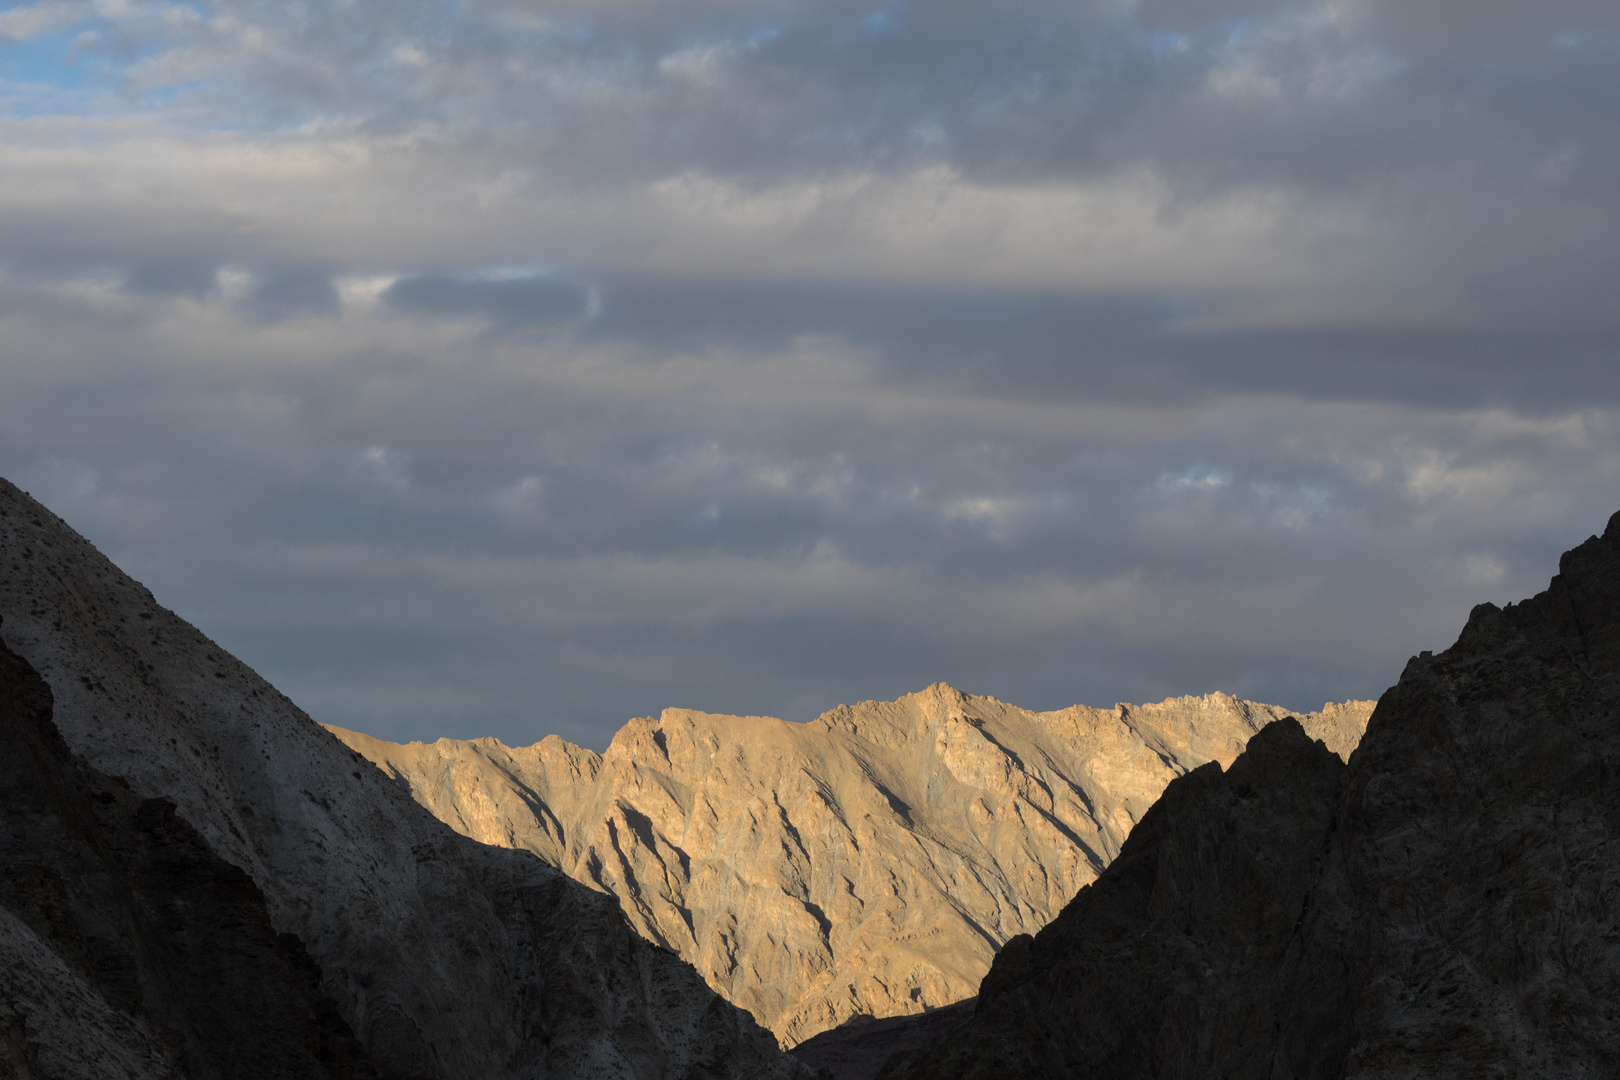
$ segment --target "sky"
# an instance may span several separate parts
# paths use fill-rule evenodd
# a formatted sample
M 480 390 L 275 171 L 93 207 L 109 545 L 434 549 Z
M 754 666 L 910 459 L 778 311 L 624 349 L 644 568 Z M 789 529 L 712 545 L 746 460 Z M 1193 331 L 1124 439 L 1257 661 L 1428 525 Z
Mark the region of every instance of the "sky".
M 396 740 L 484 736 L 527 745 L 552 732 L 599 750 L 626 719 L 677 707 L 808 720 L 840 703 L 895 697 L 939 681 L 1039 710 L 1224 691 L 1298 710 L 1382 693 L 1414 652 L 1449 646 L 1475 602 L 1511 602 L 1543 589 L 1561 552 L 1601 529 L 1620 501 L 1620 8 L 1613 0 L 874 2 L 773 0 L 47 0 L 0 6 L 0 470 L 319 719 Z

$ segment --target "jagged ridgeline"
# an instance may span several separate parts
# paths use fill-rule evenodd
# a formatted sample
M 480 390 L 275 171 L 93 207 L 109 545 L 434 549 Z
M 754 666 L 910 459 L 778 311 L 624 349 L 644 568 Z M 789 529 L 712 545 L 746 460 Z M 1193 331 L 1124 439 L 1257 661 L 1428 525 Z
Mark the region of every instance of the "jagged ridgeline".
M 0 890 L 0 1062 L 19 1076 L 243 1076 L 246 1046 L 282 1047 L 308 1075 L 407 1077 L 791 1077 L 805 1072 L 753 1018 L 790 1045 L 854 1017 L 919 1013 L 972 996 L 1002 943 L 1042 927 L 1109 864 L 1168 782 L 1208 762 L 1226 765 L 1283 710 L 1216 694 L 1148 705 L 1035 713 L 939 685 L 896 702 L 841 707 L 808 724 L 677 711 L 627 724 L 602 756 L 553 738 L 520 750 L 489 740 L 402 746 L 320 728 L 263 680 L 173 614 L 31 498 L 0 480 L 0 634 L 8 648 L 4 694 L 29 696 L 37 672 L 49 705 L 16 712 L 64 737 L 52 770 L 81 780 L 57 790 L 58 824 L 16 819 L 5 836 L 7 890 Z M 1301 717 L 1308 731 L 1342 756 L 1356 745 L 1372 703 L 1350 702 Z M 198 987 L 254 985 L 289 1006 L 262 1009 Z M 222 1007 L 251 1009 L 238 1035 L 197 1037 Z M 99 845 L 100 861 L 82 875 L 58 856 Z M 84 876 L 119 882 L 114 900 L 80 887 Z M 165 880 L 151 867 L 176 865 L 182 851 L 193 875 Z M 103 909 L 133 912 L 118 933 L 105 932 Z M 206 969 L 207 956 L 237 957 L 229 970 Z M 59 1050 L 91 1046 L 93 1065 Z
M 1525 1077 L 1609 1080 L 1620 1074 L 1620 520 L 1617 513 L 1603 533 L 1564 555 L 1547 591 L 1514 606 L 1479 605 L 1449 651 L 1415 657 L 1379 704 L 1348 767 L 1287 721 L 1260 732 L 1228 771 L 1207 765 L 1174 782 L 1132 833 L 1114 863 L 1032 939 L 1018 938 L 997 956 L 969 1022 L 921 1052 L 889 1061 L 887 1080 L 1098 1080 Z M 905 1030 L 889 1029 L 890 1045 L 906 1045 Z M 868 1047 L 867 1065 L 882 1062 L 882 1046 Z
M 463 834 L 489 844 L 531 851 L 576 879 L 614 895 L 639 933 L 689 960 L 712 986 L 792 1045 L 855 1017 L 919 1013 L 971 997 L 1004 941 L 1040 929 L 1114 858 L 1131 830 L 1172 779 L 1210 761 L 1229 765 L 1254 734 L 1286 711 L 1220 694 L 1102 710 L 1080 706 L 1041 714 L 939 684 L 896 701 L 842 706 L 807 724 L 676 710 L 626 724 L 601 756 L 552 736 L 531 747 L 511 748 L 491 739 L 398 745 L 334 727 L 337 736 L 399 780 L 421 804 Z M 1346 702 L 1300 718 L 1311 735 L 1344 756 L 1357 744 L 1373 702 Z
M 171 612 L 30 497 L 0 480 L 0 776 L 0 1076 L 48 1080 L 379 1076 L 387 1080 L 519 1080 L 584 1077 L 704 1080 L 809 1077 L 749 1016 L 713 993 L 684 961 L 633 933 L 612 899 L 577 883 L 526 851 L 487 847 L 453 832 L 247 668 Z

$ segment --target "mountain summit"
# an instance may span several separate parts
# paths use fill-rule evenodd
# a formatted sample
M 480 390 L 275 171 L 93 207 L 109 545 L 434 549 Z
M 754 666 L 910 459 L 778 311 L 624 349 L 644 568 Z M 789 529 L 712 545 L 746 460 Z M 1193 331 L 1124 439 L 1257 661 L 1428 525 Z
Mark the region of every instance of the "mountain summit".
M 640 934 L 690 961 L 711 986 L 791 1045 L 850 1020 L 924 1012 L 971 997 L 1001 945 L 1042 927 L 1113 859 L 1137 822 L 1171 780 L 1210 761 L 1229 765 L 1255 733 L 1288 713 L 1221 693 L 1150 704 L 1035 712 L 939 684 L 895 701 L 841 706 L 806 724 L 672 709 L 625 725 L 601 755 L 552 737 L 519 749 L 488 739 L 398 745 L 335 727 L 332 732 L 405 786 L 419 802 L 462 834 L 491 845 L 522 849 L 615 898 Z M 1357 745 L 1373 702 L 1347 702 L 1301 717 L 1307 731 L 1344 755 Z

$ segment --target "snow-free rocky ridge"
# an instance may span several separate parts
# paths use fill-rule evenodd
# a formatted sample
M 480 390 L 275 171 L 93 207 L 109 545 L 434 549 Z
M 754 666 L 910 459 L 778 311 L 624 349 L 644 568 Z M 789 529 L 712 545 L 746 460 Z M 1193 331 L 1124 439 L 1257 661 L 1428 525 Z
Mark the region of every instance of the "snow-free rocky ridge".
M 510 748 L 493 739 L 395 744 L 336 727 L 331 730 L 457 831 L 487 844 L 520 849 L 617 898 L 632 925 L 649 940 L 680 954 L 716 989 L 791 1046 L 854 1018 L 916 1014 L 971 997 L 1004 942 L 1042 928 L 1116 856 L 1133 827 L 1172 779 L 1211 761 L 1228 766 L 1256 733 L 1288 712 L 1218 693 L 1151 704 L 1035 712 L 938 684 L 899 700 L 838 707 L 808 724 L 671 709 L 624 725 L 601 755 L 551 736 L 530 747 Z M 1311 735 L 1346 757 L 1362 735 L 1372 701 L 1333 704 L 1299 718 Z
M 239 661 L 173 614 L 37 501 L 0 479 L 0 639 L 50 685 L 55 725 L 74 754 L 96 773 L 124 780 L 141 800 L 168 800 L 209 851 L 251 878 L 275 932 L 295 935 L 319 973 L 319 984 L 384 1080 L 526 1080 L 542 1078 L 787 1078 L 807 1075 L 750 1017 L 713 993 L 687 964 L 633 932 L 611 899 L 581 886 L 525 851 L 487 847 L 451 831 Z M 92 997 L 59 1001 L 75 984 L 40 977 L 0 1002 L 0 1036 L 26 1050 L 41 1023 L 78 1022 L 87 1041 L 122 1013 L 100 1008 Z M 55 970 L 25 920 L 0 912 L 0 964 L 38 973 Z M 97 1069 L 67 1063 L 41 1077 L 100 1077 Z M 145 1035 L 133 1028 L 111 1042 L 137 1055 Z
M 1450 650 L 1415 657 L 1379 704 L 1348 767 L 1287 721 L 1263 730 L 1226 772 L 1211 764 L 1173 782 L 1133 832 L 1114 863 L 1042 932 L 1008 943 L 983 981 L 973 1019 L 924 1051 L 889 1063 L 887 1080 L 1118 1080 L 1225 1077 L 1234 1080 L 1475 1080 L 1482 1077 L 1611 1080 L 1620 1073 L 1620 513 L 1603 533 L 1565 554 L 1547 590 L 1517 605 L 1478 605 Z
M 375 1073 L 297 937 L 273 930 L 261 892 L 246 874 L 215 854 L 166 799 L 141 797 L 119 778 L 108 777 L 74 759 L 54 725 L 52 692 L 28 664 L 0 643 L 0 1076 L 6 1080 L 83 1075 L 105 1080 L 273 1080 L 294 1077 L 375 1080 Z

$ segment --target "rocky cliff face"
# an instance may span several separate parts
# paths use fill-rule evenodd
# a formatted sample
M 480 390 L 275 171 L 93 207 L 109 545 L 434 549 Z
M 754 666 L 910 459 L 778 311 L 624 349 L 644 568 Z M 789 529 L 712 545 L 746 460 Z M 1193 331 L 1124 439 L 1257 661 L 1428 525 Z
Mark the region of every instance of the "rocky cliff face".
M 0 637 L 47 681 L 55 698 L 55 722 L 72 751 L 99 772 L 124 778 L 142 800 L 167 799 L 210 851 L 242 871 L 261 895 L 273 929 L 299 937 L 319 970 L 320 986 L 385 1080 L 570 1077 L 789 1077 L 803 1073 L 748 1016 L 719 999 L 686 964 L 633 933 L 610 899 L 576 884 L 524 851 L 489 849 L 452 832 L 238 661 L 174 615 L 35 501 L 0 480 Z M 117 1020 L 65 981 L 36 965 L 44 987 L 69 987 L 49 1003 L 88 1040 Z M 0 919 L 0 945 L 9 968 L 32 956 L 27 920 Z M 15 1017 L 0 1016 L 0 1032 L 9 1047 L 19 1039 Z M 118 1045 L 145 1046 L 138 1032 Z
M 320 972 L 295 936 L 273 930 L 262 894 L 247 875 L 215 854 L 167 800 L 142 798 L 123 783 L 75 761 L 53 724 L 51 691 L 27 663 L 0 644 L 0 957 L 0 1075 L 8 1077 L 179 1077 L 233 1080 L 303 1076 L 333 1080 L 364 1080 L 375 1076 L 362 1048 L 320 985 Z
M 569 875 L 617 897 L 628 919 L 646 938 L 688 959 L 712 986 L 792 1045 L 853 1017 L 917 1013 L 971 997 L 1003 942 L 1041 928 L 1115 857 L 1128 834 L 1172 779 L 1209 761 L 1230 764 L 1256 732 L 1285 714 L 1281 709 L 1215 694 L 1148 705 L 1035 713 L 939 685 L 893 702 L 840 707 L 807 724 L 675 710 L 626 724 L 601 756 L 554 737 L 521 749 L 488 739 L 401 745 L 331 729 L 456 830 L 483 843 L 533 852 Z M 1358 741 L 1373 703 L 1348 702 L 1302 718 L 1314 736 L 1346 755 Z
M 1210 765 L 1174 782 L 1129 838 L 1116 862 L 1038 935 L 1008 943 L 983 982 L 975 1017 L 926 1053 L 891 1062 L 884 1075 L 896 1079 L 1061 1077 L 1614 1077 L 1620 1069 L 1620 662 L 1620 514 L 1604 533 L 1565 555 L 1549 590 L 1517 606 L 1476 608 L 1457 643 L 1443 654 L 1416 657 L 1380 703 L 1348 768 L 1290 724 L 1267 728 L 1225 774 Z

